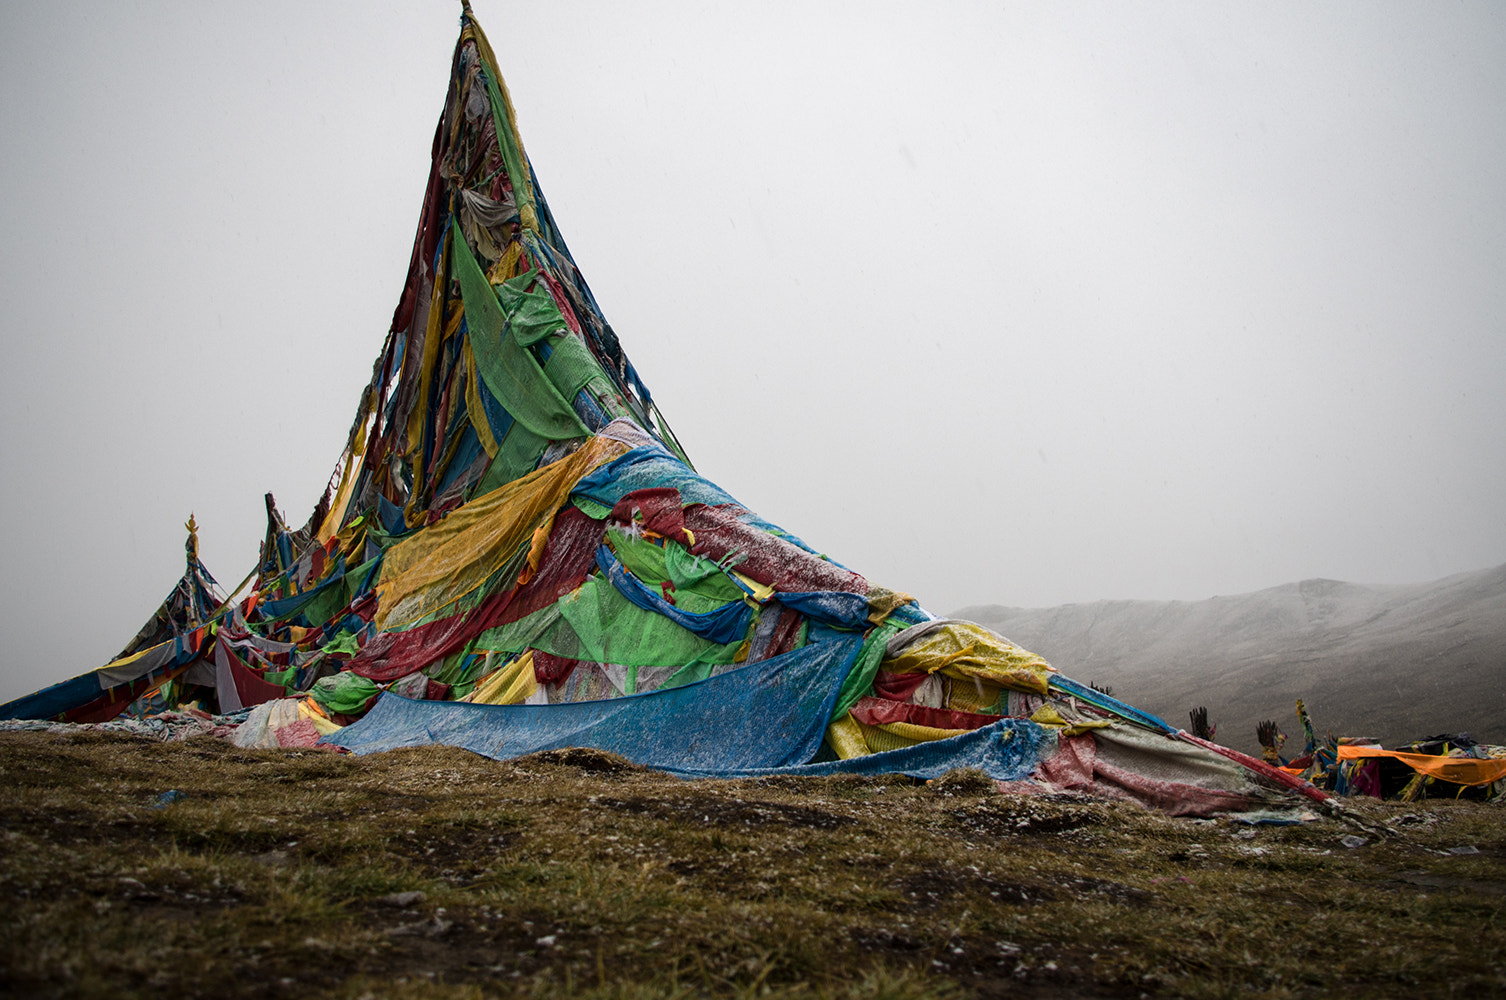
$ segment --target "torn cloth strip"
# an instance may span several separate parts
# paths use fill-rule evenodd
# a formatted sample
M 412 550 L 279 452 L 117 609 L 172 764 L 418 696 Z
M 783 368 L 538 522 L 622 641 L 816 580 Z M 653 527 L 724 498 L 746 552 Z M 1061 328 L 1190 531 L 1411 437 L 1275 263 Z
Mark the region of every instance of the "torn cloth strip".
M 221 710 L 231 712 L 284 697 L 287 692 L 283 686 L 267 682 L 244 663 L 222 636 L 217 639 L 214 654 L 216 669 L 216 688 Z
M 1494 759 L 1460 758 L 1385 750 L 1373 747 L 1342 745 L 1337 748 L 1337 756 L 1340 761 L 1364 758 L 1389 757 L 1403 762 L 1415 770 L 1429 775 L 1439 780 L 1459 785 L 1470 786 L 1489 784 L 1506 777 L 1506 760 Z
M 821 746 L 833 701 L 861 646 L 861 637 L 845 637 L 804 647 L 791 653 L 684 686 L 608 700 L 534 706 L 420 702 L 384 695 L 361 721 L 327 737 L 325 741 L 361 753 L 434 743 L 457 746 L 496 759 L 510 759 L 538 751 L 584 746 L 614 753 L 645 766 L 712 773 L 751 768 L 776 768 L 809 761 Z
M 488 629 L 516 621 L 551 604 L 583 583 L 594 567 L 594 554 L 605 527 L 571 506 L 557 514 L 537 571 L 527 584 L 490 596 L 470 612 L 436 620 L 404 631 L 377 634 L 350 662 L 350 668 L 360 675 L 379 681 L 397 679 L 451 654 Z
M 752 608 L 742 600 L 731 601 L 712 611 L 699 614 L 686 612 L 671 604 L 661 594 L 650 589 L 624 568 L 622 564 L 607 546 L 602 545 L 597 548 L 596 562 L 607 578 L 620 593 L 638 607 L 662 615 L 701 638 L 723 646 L 746 635 L 752 616 Z

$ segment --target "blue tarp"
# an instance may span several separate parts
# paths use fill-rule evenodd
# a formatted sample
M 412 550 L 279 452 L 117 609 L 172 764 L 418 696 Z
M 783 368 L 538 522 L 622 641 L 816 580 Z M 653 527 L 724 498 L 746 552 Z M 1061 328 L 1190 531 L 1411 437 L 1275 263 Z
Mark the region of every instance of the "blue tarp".
M 0 719 L 48 719 L 89 703 L 101 695 L 101 689 L 97 674 L 91 672 L 64 681 L 0 706 Z
M 868 600 L 866 596 L 837 591 L 817 591 L 813 592 L 779 592 L 778 597 L 779 602 L 810 618 L 827 624 L 849 629 L 866 630 L 870 624 L 867 619 L 869 612 Z
M 976 768 L 998 780 L 1023 780 L 1054 745 L 1054 733 L 1024 719 L 1007 719 L 960 736 L 849 760 L 809 764 L 819 751 L 834 700 L 862 645 L 862 637 L 826 632 L 823 640 L 783 655 L 686 686 L 608 700 L 564 704 L 499 706 L 411 700 L 385 692 L 366 717 L 323 740 L 361 754 L 436 743 L 460 747 L 496 759 L 510 759 L 545 750 L 588 747 L 616 753 L 631 761 L 687 777 L 729 777 L 766 775 L 899 774 L 928 779 L 959 768 Z
M 822 555 L 801 539 L 751 512 L 720 487 L 692 470 L 660 444 L 636 447 L 581 478 L 572 490 L 572 496 L 611 508 L 627 494 L 645 488 L 672 487 L 678 491 L 683 505 L 702 503 L 713 506 L 730 504 L 745 511 L 738 519 L 744 523 L 775 535 L 812 554 Z
M 704 503 L 710 505 L 732 504 L 742 507 L 736 500 L 715 484 L 694 472 L 662 446 L 653 445 L 635 448 L 581 478 L 572 490 L 572 495 L 588 498 L 610 509 L 628 493 L 655 487 L 672 487 L 679 491 L 682 504 Z
M 957 736 L 855 758 L 777 768 L 711 771 L 665 769 L 685 777 L 754 777 L 774 775 L 825 776 L 840 774 L 876 775 L 899 774 L 926 780 L 934 779 L 950 771 L 967 768 L 980 770 L 996 780 L 1011 781 L 1027 779 L 1040 759 L 1054 751 L 1057 739 L 1054 732 L 1026 719 L 1002 719 L 997 723 Z
M 680 687 L 607 700 L 549 705 L 492 706 L 452 702 L 413 701 L 385 692 L 365 717 L 324 740 L 360 753 L 436 743 L 458 746 L 495 759 L 509 759 L 544 750 L 589 747 L 616 753 L 636 763 L 657 768 L 711 774 L 804 764 L 819 752 L 835 699 L 862 646 L 862 635 L 834 635 L 783 655 Z
M 1167 734 L 1172 734 L 1178 731 L 1160 718 L 1140 710 L 1128 704 L 1060 674 L 1052 674 L 1049 681 L 1050 689 L 1075 697 L 1121 717 L 1141 724 Z

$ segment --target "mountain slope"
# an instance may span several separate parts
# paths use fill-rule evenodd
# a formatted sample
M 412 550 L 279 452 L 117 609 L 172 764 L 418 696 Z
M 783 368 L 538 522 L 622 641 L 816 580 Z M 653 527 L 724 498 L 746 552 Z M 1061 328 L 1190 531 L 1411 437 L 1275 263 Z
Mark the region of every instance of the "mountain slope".
M 1222 744 L 1256 752 L 1255 726 L 1260 719 L 1277 719 L 1293 748 L 1302 742 L 1294 711 L 1295 698 L 1304 698 L 1320 734 L 1369 735 L 1389 744 L 1441 732 L 1469 732 L 1483 742 L 1506 743 L 1506 569 L 1506 565 L 1416 585 L 1375 586 L 1314 579 L 1252 593 L 1193 602 L 1106 601 L 1044 609 L 972 606 L 955 614 L 992 627 L 1077 678 L 1113 687 L 1115 695 L 1185 728 L 1189 709 L 1206 704 Z

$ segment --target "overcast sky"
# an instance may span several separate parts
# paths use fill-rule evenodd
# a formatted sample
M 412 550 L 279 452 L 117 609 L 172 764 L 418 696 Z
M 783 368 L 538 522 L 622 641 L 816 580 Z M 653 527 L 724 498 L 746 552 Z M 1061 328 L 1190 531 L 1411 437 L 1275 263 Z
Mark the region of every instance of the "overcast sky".
M 880 584 L 911 592 L 936 613 L 979 602 L 1039 606 L 1113 598 L 1203 599 L 1318 576 L 1372 583 L 1420 581 L 1506 562 L 1506 13 L 1501 4 L 582 4 L 474 2 L 513 94 L 525 145 L 573 255 L 698 469 L 753 508 Z M 79 3 L 0 8 L 0 334 L 4 348 L 0 701 L 100 665 L 130 638 L 182 573 L 183 521 L 197 515 L 206 564 L 228 586 L 253 568 L 269 489 L 295 523 L 306 519 L 337 459 L 403 282 L 457 30 L 458 3 Z

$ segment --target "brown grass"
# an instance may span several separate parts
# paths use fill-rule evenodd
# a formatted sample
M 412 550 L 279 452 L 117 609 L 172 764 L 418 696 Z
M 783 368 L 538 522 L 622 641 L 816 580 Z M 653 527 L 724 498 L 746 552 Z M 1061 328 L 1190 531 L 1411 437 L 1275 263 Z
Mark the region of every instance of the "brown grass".
M 499 763 L 443 747 L 351 758 L 317 751 L 244 751 L 207 738 L 166 745 L 118 734 L 0 735 L 0 931 L 5 939 L 0 990 L 23 996 L 90 997 L 654 997 L 719 996 L 939 998 L 952 996 L 1425 997 L 1505 995 L 1506 811 L 1479 803 L 1371 804 L 1357 809 L 1366 829 L 1333 819 L 1291 828 L 1168 819 L 1129 805 L 999 795 L 971 774 L 919 786 L 897 777 L 682 782 L 585 750 Z M 1366 837 L 1364 847 L 1341 846 L 1349 833 Z

